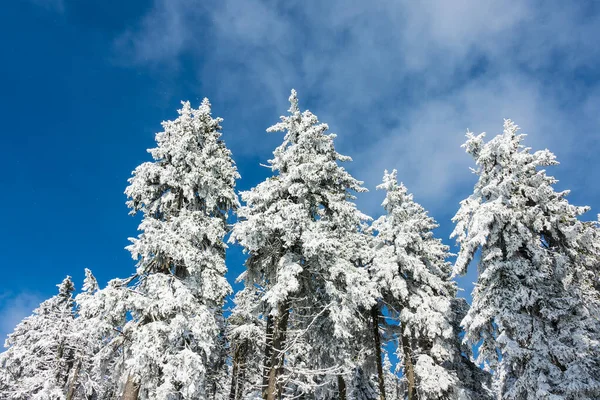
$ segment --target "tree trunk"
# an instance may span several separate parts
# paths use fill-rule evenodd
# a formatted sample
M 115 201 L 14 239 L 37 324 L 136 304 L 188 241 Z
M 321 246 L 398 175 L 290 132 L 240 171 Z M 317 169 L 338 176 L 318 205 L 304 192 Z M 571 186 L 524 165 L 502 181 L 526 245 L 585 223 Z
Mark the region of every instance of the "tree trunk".
M 245 370 L 246 354 L 248 346 L 248 340 L 244 339 L 241 343 L 236 346 L 233 357 L 232 376 L 230 393 L 229 400 L 238 400 L 241 398 L 243 385 L 244 374 Z
M 66 396 L 66 400 L 72 400 L 74 397 L 76 388 L 77 388 L 78 377 L 82 362 L 80 358 L 76 365 L 74 370 L 73 375 L 69 384 L 68 390 Z
M 244 381 L 246 378 L 246 358 L 244 354 L 244 357 L 238 367 L 238 375 L 236 384 L 236 388 L 235 390 L 236 396 L 235 400 L 240 400 L 242 397 L 244 393 Z
M 229 399 L 232 400 L 236 400 L 237 398 L 237 386 L 238 364 L 236 359 L 237 357 L 237 348 L 234 354 L 232 370 L 231 375 L 233 376 L 231 377 L 230 392 Z
M 218 392 L 225 392 L 226 382 L 221 381 L 220 373 L 223 372 L 225 365 L 225 361 L 227 357 L 226 352 L 226 335 L 224 325 L 224 320 L 221 309 L 215 312 L 215 318 L 220 326 L 220 333 L 217 340 L 217 346 L 216 351 L 211 352 L 210 356 L 206 357 L 208 368 L 206 375 L 206 394 L 208 398 L 215 398 Z
M 238 373 L 236 391 L 236 396 L 237 396 L 235 400 L 240 400 L 243 395 L 243 389 L 245 377 L 247 357 L 247 353 L 249 345 L 247 339 L 245 342 L 245 347 L 243 356 L 238 367 Z
M 338 384 L 339 400 L 346 400 L 346 387 L 344 379 L 341 375 L 338 375 Z
M 271 357 L 270 367 L 268 377 L 268 383 L 264 397 L 267 400 L 275 400 L 281 397 L 282 388 L 278 384 L 278 377 L 283 373 L 284 356 L 285 358 L 284 349 L 286 340 L 287 328 L 289 317 L 289 309 L 290 305 L 289 301 L 285 301 L 280 307 L 279 305 L 273 337 L 273 347 Z
M 57 371 L 56 378 L 58 383 L 62 386 L 66 386 L 68 383 L 70 373 L 73 366 L 74 360 L 74 352 L 69 349 L 65 350 L 66 347 L 64 342 L 59 345 L 57 358 L 60 366 Z
M 263 397 L 266 397 L 266 392 L 268 385 L 269 373 L 271 366 L 271 360 L 273 340 L 273 317 L 269 314 L 267 315 L 266 324 L 265 351 L 265 355 L 263 365 L 263 370 L 262 389 Z
M 379 320 L 380 314 L 379 310 L 378 305 L 374 305 L 371 310 L 372 325 L 372 329 L 374 340 L 374 347 L 377 364 L 378 379 L 378 383 L 380 395 L 380 400 L 386 400 L 385 385 L 385 381 L 382 363 L 381 344 L 381 339 L 379 329 Z
M 137 400 L 139 395 L 140 387 L 140 383 L 136 382 L 134 377 L 129 373 L 127 380 L 121 399 L 122 400 Z
M 407 384 L 407 389 L 408 395 L 407 400 L 418 400 L 418 395 L 416 391 L 416 386 L 414 368 L 410 346 L 409 341 L 406 335 L 402 331 L 401 335 L 402 347 L 404 355 L 403 359 L 404 363 L 404 375 L 406 376 Z

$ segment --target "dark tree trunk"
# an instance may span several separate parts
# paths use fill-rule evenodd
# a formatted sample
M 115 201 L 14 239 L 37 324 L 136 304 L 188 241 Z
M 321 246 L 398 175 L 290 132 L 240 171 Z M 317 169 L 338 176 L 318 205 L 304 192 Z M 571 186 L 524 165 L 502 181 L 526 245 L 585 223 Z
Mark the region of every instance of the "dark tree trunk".
M 379 320 L 380 314 L 379 310 L 378 305 L 374 305 L 371 310 L 372 325 L 372 329 L 374 340 L 374 347 L 377 365 L 378 379 L 378 383 L 380 395 L 380 400 L 386 400 L 384 373 L 382 364 L 381 343 L 381 339 L 379 329 Z
M 56 378 L 58 383 L 63 386 L 67 386 L 70 373 L 73 366 L 74 360 L 74 351 L 66 347 L 64 342 L 59 345 L 57 351 L 58 355 L 57 356 L 60 366 L 56 374 Z
M 273 317 L 269 314 L 267 315 L 266 324 L 265 351 L 265 355 L 263 363 L 263 369 L 262 373 L 263 377 L 262 382 L 262 387 L 263 397 L 266 397 L 266 392 L 268 385 L 269 373 L 271 366 L 271 358 L 273 347 Z
M 232 376 L 230 393 L 229 400 L 239 400 L 242 394 L 243 384 L 245 369 L 246 357 L 248 345 L 248 340 L 246 339 L 236 346 L 234 353 L 233 359 Z
M 225 367 L 225 361 L 227 357 L 226 350 L 226 344 L 224 324 L 224 319 L 221 311 L 217 311 L 215 317 L 221 327 L 220 329 L 220 333 L 217 340 L 217 352 L 211 352 L 210 357 L 207 357 L 207 361 L 209 368 L 206 377 L 206 393 L 209 398 L 215 398 L 218 392 L 225 392 L 226 383 L 221 381 L 219 378 L 219 373 L 223 371 Z
M 338 384 L 339 400 L 346 400 L 346 385 L 344 379 L 341 375 L 338 375 Z
M 139 395 L 140 387 L 140 383 L 136 381 L 134 377 L 129 373 L 127 380 L 121 399 L 122 400 L 137 400 Z
M 81 359 L 79 359 L 76 365 L 74 370 L 73 375 L 69 384 L 68 390 L 66 396 L 66 400 L 71 400 L 74 398 L 76 387 L 77 389 L 78 377 L 81 366 Z
M 235 400 L 241 400 L 243 393 L 243 388 L 245 380 L 246 366 L 247 359 L 246 358 L 249 345 L 246 340 L 245 345 L 244 353 L 238 368 L 238 374 L 236 392 L 236 396 L 237 396 Z
M 234 352 L 231 381 L 230 388 L 230 392 L 229 399 L 232 400 L 236 400 L 237 398 L 237 387 L 238 371 L 239 367 L 236 359 L 237 353 L 237 349 L 235 354 Z
M 407 384 L 407 389 L 408 395 L 407 400 L 418 400 L 418 395 L 416 391 L 416 386 L 414 368 L 412 357 L 412 353 L 409 341 L 406 335 L 402 332 L 401 336 L 403 353 L 404 355 L 403 359 L 404 363 L 404 375 L 406 376 Z
M 275 400 L 281 398 L 282 389 L 278 383 L 278 377 L 282 374 L 285 354 L 284 350 L 285 346 L 289 316 L 289 309 L 290 305 L 289 301 L 285 301 L 278 309 L 272 344 L 273 344 L 270 366 L 268 377 L 268 383 L 264 397 L 267 400 Z

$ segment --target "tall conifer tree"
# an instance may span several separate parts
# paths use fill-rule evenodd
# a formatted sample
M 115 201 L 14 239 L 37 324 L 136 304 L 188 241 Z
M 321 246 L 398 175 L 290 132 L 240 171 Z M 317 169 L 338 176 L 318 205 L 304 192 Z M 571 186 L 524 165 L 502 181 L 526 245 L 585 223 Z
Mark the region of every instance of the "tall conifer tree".
M 593 297 L 592 280 L 581 255 L 587 253 L 580 240 L 586 228 L 577 219 L 588 208 L 572 206 L 566 199 L 567 192 L 554 191 L 555 179 L 547 175 L 543 168 L 557 164 L 554 154 L 547 150 L 532 152 L 521 144 L 525 135 L 518 134 L 518 128 L 511 120 L 505 120 L 503 133 L 485 143 L 483 134 L 476 136 L 469 132 L 464 147 L 475 159 L 479 179 L 472 195 L 463 201 L 454 219 L 456 226 L 454 234 L 461 249 L 454 268 L 456 273 L 463 274 L 480 250 L 480 255 L 477 260 L 479 275 L 473 294 L 473 304 L 463 321 L 467 343 L 479 344 L 479 359 L 495 372 L 495 389 L 500 399 L 596 399 L 600 397 L 600 349 L 598 339 L 597 303 Z
M 210 103 L 205 98 L 198 109 L 192 108 L 189 102 L 184 102 L 176 120 L 163 122 L 163 131 L 156 135 L 157 147 L 149 151 L 155 161 L 143 163 L 136 168 L 126 190 L 132 215 L 140 212 L 144 215 L 139 228 L 142 232 L 127 248 L 138 261 L 136 274 L 128 280 L 114 281 L 108 288 L 114 296 L 104 299 L 110 303 L 116 297 L 130 317 L 121 329 L 123 357 L 126 361 L 122 371 L 123 399 L 192 399 L 215 398 L 216 374 L 221 368 L 223 326 L 222 309 L 225 298 L 232 290 L 225 278 L 225 246 L 223 239 L 227 231 L 226 220 L 229 212 L 237 206 L 238 202 L 234 189 L 238 175 L 230 153 L 221 139 L 221 118 L 212 118 Z
M 122 359 L 119 353 L 123 343 L 118 343 L 124 338 L 118 334 L 117 328 L 123 326 L 125 322 L 124 304 L 118 305 L 119 301 L 114 295 L 124 293 L 120 288 L 115 291 L 112 286 L 114 282 L 106 289 L 100 290 L 96 279 L 89 269 L 85 269 L 85 277 L 82 292 L 75 297 L 76 307 L 76 316 L 73 330 L 70 335 L 69 340 L 74 350 L 74 366 L 69 378 L 69 383 L 66 389 L 66 400 L 81 399 L 109 399 L 115 397 L 119 377 L 115 372 L 119 370 Z
M 58 285 L 58 294 L 43 302 L 34 310 L 32 315 L 24 319 L 7 338 L 5 345 L 8 349 L 0 355 L 0 392 L 5 399 L 24 400 L 34 399 L 53 400 L 65 399 L 65 391 L 73 365 L 73 346 L 69 339 L 73 331 L 74 319 L 74 304 L 72 295 L 74 290 L 74 284 L 68 276 Z
M 478 388 L 467 387 L 457 374 L 463 363 L 471 363 L 462 353 L 459 344 L 458 333 L 453 325 L 453 303 L 457 291 L 455 283 L 451 279 L 451 266 L 447 259 L 450 255 L 447 247 L 433 235 L 433 231 L 438 225 L 413 198 L 404 185 L 398 183 L 396 170 L 384 173 L 383 183 L 376 188 L 387 191 L 383 205 L 387 213 L 373 223 L 373 228 L 377 233 L 375 240 L 375 256 L 370 269 L 372 277 L 381 294 L 381 305 L 387 307 L 389 315 L 400 322 L 398 354 L 403 366 L 403 372 L 406 382 L 408 399 L 484 399 L 491 396 L 483 381 Z
M 361 225 L 367 218 L 357 210 L 352 201 L 352 192 L 361 192 L 365 190 L 357 180 L 338 164 L 351 159 L 336 152 L 333 144 L 334 134 L 325 134 L 329 126 L 319 122 L 316 116 L 308 111 L 300 112 L 296 91 L 291 91 L 289 116 L 282 117 L 281 122 L 268 129 L 269 132 L 285 132 L 284 143 L 274 151 L 274 158 L 268 162 L 274 175 L 247 192 L 242 193 L 242 199 L 247 203 L 238 212 L 240 220 L 233 229 L 232 239 L 241 244 L 249 254 L 243 279 L 247 290 L 261 292 L 261 306 L 255 309 L 265 320 L 265 346 L 263 396 L 267 399 L 275 399 L 287 391 L 302 394 L 335 390 L 344 391 L 337 378 L 352 370 L 353 366 L 348 354 L 353 331 L 363 323 L 357 317 L 361 309 L 369 309 L 373 301 L 368 286 L 366 271 L 355 262 L 360 255 L 354 245 Z M 326 398 L 322 392 L 318 398 Z

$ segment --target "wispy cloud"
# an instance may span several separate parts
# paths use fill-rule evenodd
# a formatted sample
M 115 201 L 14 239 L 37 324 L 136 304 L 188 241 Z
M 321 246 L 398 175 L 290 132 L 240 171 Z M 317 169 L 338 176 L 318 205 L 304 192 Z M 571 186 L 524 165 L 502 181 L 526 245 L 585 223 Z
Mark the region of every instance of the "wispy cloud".
M 23 292 L 15 295 L 8 293 L 3 294 L 0 298 L 0 345 L 3 345 L 7 335 L 11 333 L 17 324 L 26 317 L 32 314 L 33 310 L 44 300 L 39 294 L 26 292 Z M 0 346 L 0 351 L 2 351 Z
M 302 100 L 338 133 L 341 150 L 355 157 L 354 171 L 373 188 L 379 180 L 384 168 L 396 168 L 418 198 L 435 210 L 456 199 L 462 184 L 470 181 L 469 160 L 460 147 L 466 128 L 496 134 L 501 128 L 503 118 L 512 118 L 529 134 L 528 143 L 536 147 L 551 147 L 566 164 L 575 152 L 594 165 L 596 157 L 587 150 L 599 125 L 596 111 L 600 105 L 598 78 L 588 79 L 600 59 L 600 49 L 593 41 L 600 33 L 600 15 L 598 8 L 585 2 L 494 1 L 482 2 L 475 0 L 414 2 L 385 0 L 374 2 L 332 0 L 325 2 L 226 0 L 214 4 L 185 0 L 156 0 L 153 8 L 136 26 L 124 33 L 116 42 L 122 58 L 137 65 L 174 65 L 184 56 L 196 60 L 201 87 L 215 93 L 217 103 L 236 99 L 241 120 L 260 111 L 282 112 L 287 108 L 285 100 L 291 87 L 299 89 Z M 376 194 L 366 196 L 366 212 L 373 212 L 380 199 Z M 229 143 L 240 148 L 237 154 L 257 147 Z M 238 138 L 256 144 L 256 135 Z
M 193 48 L 194 43 L 193 39 L 201 32 L 201 28 L 195 26 L 200 11 L 204 11 L 201 3 L 188 0 L 176 0 L 168 1 L 156 1 L 154 6 L 147 15 L 142 18 L 138 26 L 124 32 L 116 39 L 115 46 L 118 52 L 126 57 L 121 57 L 122 61 L 128 64 L 147 64 L 154 65 L 158 64 L 165 65 L 178 63 L 178 57 L 184 52 Z

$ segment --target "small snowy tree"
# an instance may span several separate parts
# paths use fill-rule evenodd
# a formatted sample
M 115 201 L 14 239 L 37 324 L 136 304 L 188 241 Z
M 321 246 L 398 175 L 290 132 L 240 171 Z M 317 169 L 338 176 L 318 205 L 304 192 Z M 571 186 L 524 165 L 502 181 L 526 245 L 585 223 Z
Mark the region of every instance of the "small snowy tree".
M 231 289 L 225 278 L 225 246 L 223 239 L 227 231 L 226 220 L 228 214 L 238 203 L 234 188 L 238 175 L 229 151 L 220 138 L 221 118 L 212 118 L 210 104 L 206 98 L 197 110 L 185 101 L 176 120 L 163 122 L 164 131 L 156 135 L 157 147 L 149 151 L 155 161 L 144 163 L 136 168 L 126 190 L 132 214 L 143 213 L 139 237 L 134 239 L 128 249 L 138 261 L 136 273 L 131 279 L 113 282 L 103 301 L 120 303 L 116 308 L 125 310 L 129 316 L 117 340 L 125 360 L 122 371 L 123 397 L 129 399 L 183 399 L 214 398 L 217 374 L 223 365 L 222 354 L 223 325 L 222 306 Z
M 60 400 L 65 399 L 65 389 L 73 363 L 73 349 L 69 341 L 74 321 L 74 304 L 72 296 L 75 286 L 68 275 L 58 286 L 58 294 L 43 302 L 34 310 L 33 314 L 22 321 L 8 337 L 5 344 L 7 350 L 0 355 L 0 386 L 3 398 L 19 400 L 37 399 L 42 400 Z
M 99 289 L 96 281 L 91 272 L 86 271 L 86 278 L 84 282 L 84 291 L 76 297 L 78 313 L 77 324 L 82 336 L 88 335 L 91 348 L 87 350 L 93 356 L 90 364 L 84 363 L 82 373 L 89 379 L 79 380 L 84 392 L 93 398 L 103 399 L 118 398 L 120 382 L 123 374 L 126 369 L 125 362 L 129 341 L 123 330 L 128 322 L 128 307 L 133 290 L 128 287 L 135 278 L 135 275 L 127 279 L 112 279 L 105 288 Z
M 585 236 L 585 226 L 577 219 L 587 208 L 570 205 L 566 198 L 567 192 L 556 192 L 553 187 L 557 180 L 545 174 L 544 167 L 557 164 L 554 155 L 547 150 L 532 152 L 521 144 L 525 135 L 518 134 L 518 128 L 511 120 L 505 120 L 503 133 L 484 143 L 484 134 L 476 136 L 469 132 L 464 147 L 473 156 L 478 167 L 475 171 L 479 178 L 472 195 L 462 201 L 460 209 L 454 218 L 457 225 L 453 234 L 461 248 L 455 266 L 455 273 L 463 274 L 479 250 L 478 266 L 479 274 L 473 294 L 473 303 L 462 323 L 466 333 L 465 340 L 472 345 L 480 343 L 478 360 L 494 370 L 495 388 L 500 399 L 596 399 L 600 397 L 600 367 L 597 305 L 593 296 L 592 279 L 583 256 L 587 252 L 581 239 Z
M 383 367 L 385 383 L 385 392 L 387 400 L 404 400 L 406 390 L 405 386 L 405 382 L 399 377 L 397 373 L 400 369 L 400 364 L 394 367 L 391 362 L 387 353 L 384 353 Z
M 398 319 L 400 325 L 398 354 L 403 366 L 403 374 L 406 378 L 408 399 L 459 399 L 468 395 L 457 376 L 454 363 L 462 358 L 458 340 L 458 332 L 453 328 L 452 303 L 456 295 L 456 284 L 450 279 L 451 265 L 446 260 L 449 255 L 448 247 L 432 235 L 437 224 L 397 180 L 397 173 L 394 169 L 391 173 L 385 172 L 382 184 L 376 188 L 387 191 L 383 206 L 387 213 L 374 222 L 372 228 L 377 232 L 374 259 L 370 269 L 372 278 L 382 295 L 382 304 L 388 308 L 391 317 Z M 467 398 L 482 399 L 489 395 L 484 389 Z
M 264 353 L 265 327 L 264 320 L 258 317 L 262 314 L 260 310 L 261 305 L 260 294 L 255 288 L 245 287 L 236 293 L 234 301 L 235 307 L 227 320 L 228 330 L 228 339 L 230 347 L 232 369 L 230 377 L 229 400 L 237 400 L 261 397 L 262 371 Z
M 232 239 L 242 245 L 249 254 L 243 279 L 247 289 L 261 291 L 261 316 L 265 321 L 265 354 L 263 388 L 264 398 L 273 399 L 285 393 L 299 395 L 322 390 L 338 381 L 337 377 L 353 369 L 347 354 L 353 331 L 363 323 L 357 318 L 362 309 L 369 309 L 373 301 L 368 288 L 367 272 L 353 261 L 357 258 L 354 235 L 359 235 L 360 224 L 367 218 L 356 210 L 351 192 L 361 192 L 366 189 L 337 163 L 351 160 L 335 151 L 332 134 L 326 134 L 328 127 L 308 111 L 300 112 L 296 92 L 291 91 L 289 115 L 281 118 L 281 122 L 268 129 L 269 132 L 285 132 L 284 143 L 274 151 L 274 158 L 268 162 L 275 175 L 241 196 L 247 204 L 238 211 L 239 221 L 233 229 Z M 248 307 L 238 303 L 237 307 Z
M 73 350 L 73 367 L 70 374 L 66 394 L 66 400 L 79 399 L 101 399 L 114 397 L 118 378 L 114 373 L 120 360 L 117 349 L 112 347 L 118 334 L 115 328 L 124 324 L 125 318 L 125 310 L 102 304 L 108 290 L 100 291 L 96 279 L 89 269 L 85 269 L 85 277 L 82 292 L 75 297 L 76 313 L 73 329 L 69 336 L 69 342 Z

